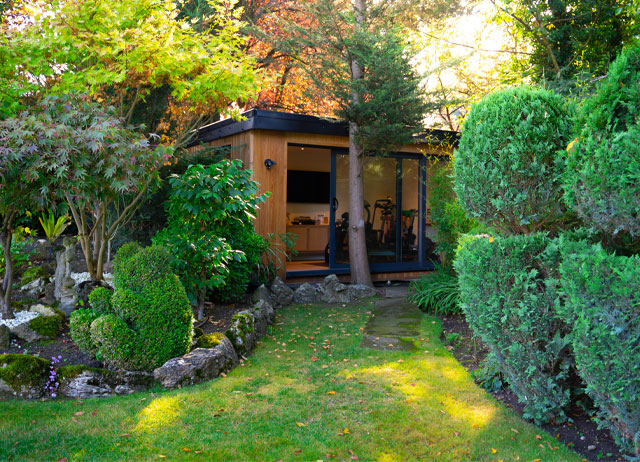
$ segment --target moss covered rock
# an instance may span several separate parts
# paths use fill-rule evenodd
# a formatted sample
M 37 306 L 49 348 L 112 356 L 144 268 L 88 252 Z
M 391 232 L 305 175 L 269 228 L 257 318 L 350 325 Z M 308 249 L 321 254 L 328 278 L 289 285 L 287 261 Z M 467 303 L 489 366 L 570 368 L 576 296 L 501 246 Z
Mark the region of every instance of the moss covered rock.
M 58 391 L 61 395 L 72 398 L 86 398 L 108 396 L 116 394 L 127 394 L 148 388 L 154 384 L 153 376 L 149 373 L 128 371 L 116 371 L 79 365 L 59 367 L 58 372 L 59 386 Z
M 49 370 L 49 362 L 41 358 L 29 355 L 15 354 L 0 355 L 0 397 L 8 398 L 36 399 L 43 396 Z
M 210 334 L 206 334 L 199 336 L 195 345 L 196 348 L 212 348 L 220 344 L 222 340 L 225 336 L 221 333 L 218 332 Z
M 248 354 L 255 345 L 256 337 L 254 323 L 254 318 L 251 312 L 245 310 L 237 313 L 233 316 L 231 325 L 225 334 L 228 337 L 239 356 Z
M 64 314 L 57 308 L 52 306 L 36 305 L 30 309 L 30 311 L 40 313 L 40 315 L 29 322 L 29 328 L 42 337 L 48 339 L 52 339 L 56 337 L 61 333 L 64 326 L 65 318 Z
M 50 275 L 44 268 L 35 266 L 37 267 L 31 267 L 25 270 L 21 278 L 21 283 L 23 286 L 28 284 L 36 280 L 41 278 L 47 282 L 50 276 Z

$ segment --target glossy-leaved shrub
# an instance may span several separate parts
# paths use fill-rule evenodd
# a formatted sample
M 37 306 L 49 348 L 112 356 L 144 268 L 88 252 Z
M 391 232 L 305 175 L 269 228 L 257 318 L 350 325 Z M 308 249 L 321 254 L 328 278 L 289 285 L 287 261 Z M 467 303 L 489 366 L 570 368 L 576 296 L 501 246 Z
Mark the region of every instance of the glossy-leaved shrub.
M 91 293 L 89 299 L 93 309 L 77 310 L 71 315 L 71 336 L 81 348 L 114 367 L 141 370 L 150 370 L 161 365 L 169 359 L 185 354 L 191 343 L 193 315 L 185 290 L 171 268 L 172 257 L 167 250 L 159 246 L 143 248 L 132 245 L 123 247 L 118 253 L 114 262 L 114 292 L 99 287 Z
M 573 326 L 571 337 L 578 372 L 586 384 L 586 391 L 596 404 L 601 425 L 609 429 L 621 447 L 636 455 L 636 460 L 640 460 L 640 375 L 637 370 L 640 363 L 640 256 L 618 256 L 607 251 L 598 244 L 594 245 L 583 242 L 566 242 L 563 247 L 564 257 L 560 269 L 561 279 L 566 298 L 563 315 Z
M 464 242 L 457 256 L 455 266 L 459 276 L 461 307 L 472 330 L 489 348 L 497 368 L 504 376 L 521 403 L 525 404 L 524 415 L 538 423 L 552 420 L 561 421 L 566 418 L 565 411 L 570 401 L 570 382 L 572 378 L 573 357 L 568 342 L 569 324 L 557 314 L 556 305 L 559 300 L 556 275 L 561 253 L 546 234 L 536 233 L 495 238 L 481 237 Z
M 572 123 L 572 112 L 562 97 L 546 90 L 521 87 L 496 91 L 472 106 L 468 117 L 464 124 L 459 146 L 455 153 L 455 190 L 463 208 L 470 216 L 507 233 L 525 234 L 543 230 L 554 230 L 561 222 L 566 212 L 562 198 L 562 177 L 564 170 L 564 150 L 571 138 Z
M 606 78 L 601 81 L 594 95 L 585 101 L 581 109 L 579 134 L 568 148 L 566 173 L 564 182 L 566 203 L 587 223 L 610 235 L 623 237 L 627 234 L 633 241 L 640 236 L 640 42 L 624 52 L 611 64 Z

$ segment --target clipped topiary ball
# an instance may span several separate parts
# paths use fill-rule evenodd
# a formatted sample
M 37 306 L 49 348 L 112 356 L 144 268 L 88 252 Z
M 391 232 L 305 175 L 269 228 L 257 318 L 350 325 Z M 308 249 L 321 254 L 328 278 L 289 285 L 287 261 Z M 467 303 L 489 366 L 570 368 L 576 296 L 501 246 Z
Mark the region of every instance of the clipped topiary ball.
M 629 235 L 633 239 L 640 237 L 640 43 L 621 54 L 610 66 L 607 76 L 600 84 L 593 97 L 584 102 L 581 112 L 581 132 L 568 149 L 567 166 L 564 181 L 566 203 L 587 223 L 599 230 L 613 236 Z
M 170 266 L 171 256 L 165 248 L 154 246 L 141 249 L 132 245 L 123 248 L 124 255 L 118 253 L 114 270 L 114 290 L 112 295 L 99 287 L 91 295 L 91 300 L 97 310 L 89 310 L 72 318 L 72 336 L 85 350 L 96 351 L 96 357 L 114 367 L 129 369 L 148 370 L 154 369 L 170 359 L 187 353 L 191 344 L 193 315 L 185 290 Z M 87 339 L 87 324 L 89 324 L 89 335 Z
M 473 105 L 464 126 L 459 146 L 455 155 L 455 190 L 463 207 L 469 215 L 486 224 L 494 226 L 507 233 L 526 234 L 542 230 L 554 229 L 565 214 L 562 198 L 562 175 L 564 171 L 563 153 L 571 137 L 571 110 L 561 96 L 546 90 L 520 87 L 497 91 Z

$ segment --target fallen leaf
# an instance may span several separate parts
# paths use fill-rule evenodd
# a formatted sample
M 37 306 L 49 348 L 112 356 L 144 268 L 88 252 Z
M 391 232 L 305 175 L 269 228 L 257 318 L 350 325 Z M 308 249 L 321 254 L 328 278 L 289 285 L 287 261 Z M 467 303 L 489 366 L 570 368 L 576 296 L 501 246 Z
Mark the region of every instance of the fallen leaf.
M 298 422 L 295 424 L 299 427 L 305 427 L 306 425 L 304 423 Z
M 295 450 L 294 453 L 297 454 L 301 453 L 302 451 L 302 449 L 297 449 L 299 450 Z
M 184 447 L 183 446 L 182 451 L 187 452 L 192 452 L 192 450 L 188 448 Z
M 314 362 L 318 361 L 320 359 L 315 356 L 312 356 L 311 361 Z
M 511 428 L 511 431 L 515 433 L 515 434 L 519 434 L 520 433 L 517 429 Z
M 496 452 L 497 454 L 497 450 L 495 448 L 491 448 L 491 453 L 495 454 Z
M 343 431 L 344 434 L 349 434 L 350 432 L 348 428 L 345 428 Z
M 336 393 L 336 391 L 330 391 L 326 393 L 329 395 L 335 395 Z
M 80 416 L 84 415 L 84 411 L 77 411 L 79 412 L 75 412 L 74 415 L 76 416 Z
M 543 439 L 542 438 L 540 435 L 536 435 L 535 438 L 539 440 Z

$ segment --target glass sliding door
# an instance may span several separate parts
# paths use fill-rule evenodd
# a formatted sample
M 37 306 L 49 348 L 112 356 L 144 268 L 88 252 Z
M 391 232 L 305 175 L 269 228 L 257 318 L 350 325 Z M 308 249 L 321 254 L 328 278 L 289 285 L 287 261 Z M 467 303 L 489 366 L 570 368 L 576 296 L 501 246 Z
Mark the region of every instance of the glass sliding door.
M 364 180 L 365 233 L 369 262 L 373 271 L 385 271 L 419 269 L 424 265 L 423 239 L 424 231 L 425 193 L 424 189 L 426 173 L 424 156 L 405 154 L 384 155 L 368 155 L 364 164 Z M 331 186 L 332 204 L 330 222 L 330 268 L 347 268 L 349 263 L 349 244 L 348 240 L 349 222 L 349 158 L 347 153 L 336 151 L 332 152 L 332 165 Z

